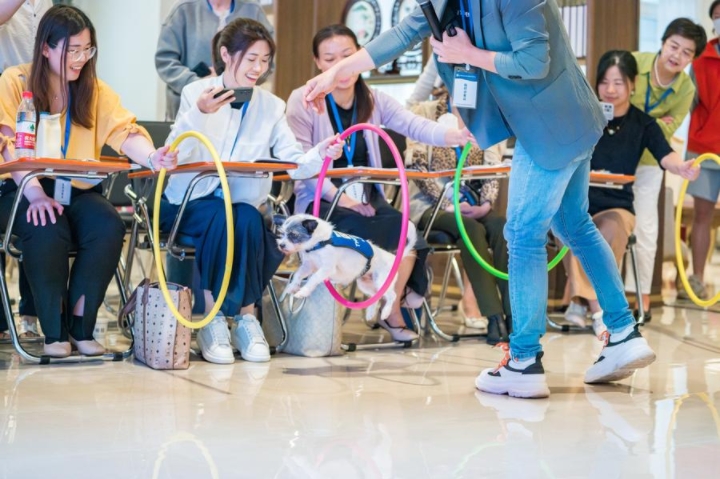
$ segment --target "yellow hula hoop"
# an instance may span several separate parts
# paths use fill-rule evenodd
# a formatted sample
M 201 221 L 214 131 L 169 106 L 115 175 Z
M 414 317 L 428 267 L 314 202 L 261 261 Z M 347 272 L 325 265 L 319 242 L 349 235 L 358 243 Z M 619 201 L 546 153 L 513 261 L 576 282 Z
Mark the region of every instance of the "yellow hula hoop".
M 704 308 L 710 307 L 720 301 L 720 292 L 712 298 L 708 300 L 701 300 L 693 291 L 689 284 L 685 267 L 682 259 L 681 236 L 681 225 L 683 205 L 689 183 L 686 179 L 682 184 L 676 209 L 675 224 L 675 244 L 676 260 L 679 274 L 682 283 L 691 300 L 697 305 Z M 720 156 L 713 154 L 707 153 L 700 156 L 695 160 L 694 165 L 698 166 L 703 162 L 709 160 L 715 161 L 720 166 Z
M 159 171 L 154 201 L 153 222 L 153 253 L 158 274 L 158 281 L 165 300 L 169 308 L 177 320 L 183 325 L 192 329 L 198 329 L 204 327 L 215 317 L 224 301 L 230 281 L 234 252 L 234 226 L 231 196 L 226 174 L 216 149 L 205 136 L 197 132 L 191 131 L 184 133 L 177 137 L 171 145 L 169 151 L 174 151 L 181 142 L 189 138 L 194 138 L 203 143 L 210 153 L 217 168 L 224 199 L 227 227 L 227 246 L 225 270 L 219 293 L 214 306 L 205 318 L 198 322 L 191 322 L 184 318 L 176 307 L 168 289 L 163 269 L 160 251 L 159 232 L 160 204 L 164 181 L 167 169 L 163 168 Z

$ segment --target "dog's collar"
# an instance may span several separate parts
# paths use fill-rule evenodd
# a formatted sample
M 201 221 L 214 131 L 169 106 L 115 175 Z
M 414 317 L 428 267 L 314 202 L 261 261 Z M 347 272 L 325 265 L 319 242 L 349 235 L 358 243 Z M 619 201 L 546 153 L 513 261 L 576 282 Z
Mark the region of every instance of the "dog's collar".
M 366 258 L 366 264 L 363 270 L 358 277 L 365 275 L 370 269 L 372 260 L 374 253 L 372 246 L 368 241 L 358 237 L 332 231 L 330 239 L 319 242 L 312 248 L 307 251 L 310 252 L 318 250 L 328 245 L 350 249 L 359 253 Z

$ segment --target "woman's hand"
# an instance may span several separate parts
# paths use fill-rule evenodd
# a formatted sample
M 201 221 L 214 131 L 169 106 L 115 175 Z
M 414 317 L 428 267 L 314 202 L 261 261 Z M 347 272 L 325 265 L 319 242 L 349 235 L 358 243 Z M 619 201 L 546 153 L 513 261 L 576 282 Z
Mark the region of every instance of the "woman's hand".
M 344 208 L 353 210 L 366 217 L 371 217 L 375 216 L 375 210 L 370 204 L 366 204 L 359 202 L 347 195 L 343 193 L 338 201 L 338 205 Z
M 446 133 L 445 138 L 445 142 L 447 146 L 455 146 L 464 147 L 469 141 L 473 146 L 477 146 L 475 139 L 471 132 L 466 128 L 459 129 L 453 128 Z
M 339 159 L 342 155 L 344 143 L 340 138 L 340 134 L 337 134 L 332 137 L 326 139 L 319 143 L 318 148 L 321 157 L 324 158 L 329 156 L 331 159 L 335 160 Z
M 212 87 L 205 89 L 198 99 L 197 102 L 198 109 L 205 114 L 211 114 L 217 112 L 222 107 L 232 102 L 234 98 L 234 92 L 231 90 L 216 98 L 215 95 L 219 93 L 224 89 L 220 86 Z
M 174 170 L 177 166 L 177 151 L 169 152 L 170 146 L 168 145 L 158 149 L 149 156 L 149 162 L 154 170 L 159 170 L 163 168 L 167 170 Z
M 697 179 L 699 175 L 700 171 L 700 167 L 694 165 L 695 159 L 685 161 L 678 165 L 673 173 L 674 173 L 689 181 L 693 181 Z
M 487 215 L 491 211 L 492 207 L 490 203 L 486 202 L 481 205 L 471 206 L 468 202 L 463 202 L 459 204 L 461 215 L 468 218 L 476 219 L 480 219 Z M 455 210 L 454 205 L 449 205 L 445 211 L 449 213 L 454 213 Z
M 27 189 L 25 195 L 30 204 L 27 210 L 26 217 L 28 223 L 32 222 L 36 226 L 41 225 L 46 226 L 47 222 L 46 213 L 52 224 L 56 223 L 55 209 L 58 215 L 62 214 L 64 207 L 60 203 L 53 199 L 48 197 L 40 187 L 35 187 Z

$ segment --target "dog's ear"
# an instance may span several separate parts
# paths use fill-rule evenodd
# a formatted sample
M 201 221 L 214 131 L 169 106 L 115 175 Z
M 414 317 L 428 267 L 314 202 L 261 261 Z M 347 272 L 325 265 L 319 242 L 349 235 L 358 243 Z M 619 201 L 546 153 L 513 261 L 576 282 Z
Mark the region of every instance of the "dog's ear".
M 307 231 L 311 236 L 317 228 L 319 224 L 317 220 L 313 219 L 307 219 L 301 222 L 302 225 Z
M 287 216 L 283 215 L 274 215 L 272 219 L 273 221 L 273 225 L 276 227 L 281 227 L 287 219 Z

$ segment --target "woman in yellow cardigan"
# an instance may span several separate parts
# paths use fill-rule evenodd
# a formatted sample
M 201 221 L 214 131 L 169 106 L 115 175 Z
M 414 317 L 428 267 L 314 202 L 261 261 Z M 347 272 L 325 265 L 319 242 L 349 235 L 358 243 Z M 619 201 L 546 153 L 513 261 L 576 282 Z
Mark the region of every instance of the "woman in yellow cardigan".
M 44 355 L 66 358 L 71 352 L 71 344 L 83 355 L 101 355 L 105 350 L 92 336 L 98 311 L 121 254 L 125 228 L 115 209 L 103 196 L 98 182 L 73 180 L 70 196 L 55 200 L 55 188 L 63 179 L 42 178 L 32 180 L 25 189 L 13 232 L 22 240 L 24 264 L 45 338 Z M 98 158 L 103 145 L 107 144 L 139 164 L 154 169 L 176 167 L 177 154 L 167 152 L 168 148 L 155 149 L 146 131 L 137 125 L 134 116 L 122 107 L 119 96 L 95 76 L 97 47 L 95 29 L 87 16 L 77 8 L 57 4 L 44 15 L 38 27 L 32 63 L 6 69 L 0 78 L 0 148 L 5 162 L 13 159 L 16 114 L 24 91 L 32 91 L 36 111 L 61 115 L 61 144 L 64 157 L 71 159 Z M 14 196 L 15 185 L 6 179 L 0 199 L 0 210 L 6 221 Z M 73 266 L 69 267 L 68 254 L 70 250 L 78 250 Z M 12 174 L 16 184 L 20 184 L 25 172 Z

